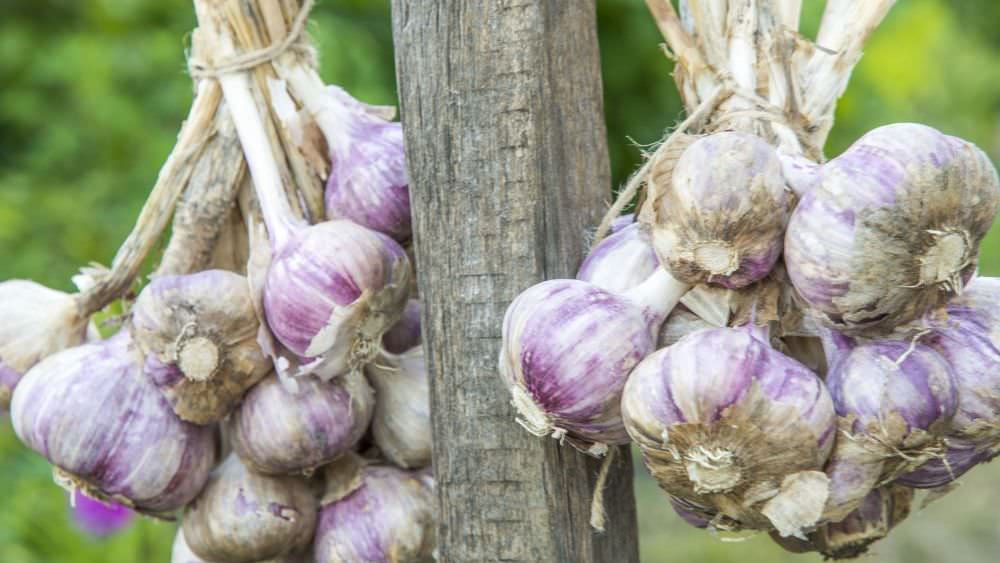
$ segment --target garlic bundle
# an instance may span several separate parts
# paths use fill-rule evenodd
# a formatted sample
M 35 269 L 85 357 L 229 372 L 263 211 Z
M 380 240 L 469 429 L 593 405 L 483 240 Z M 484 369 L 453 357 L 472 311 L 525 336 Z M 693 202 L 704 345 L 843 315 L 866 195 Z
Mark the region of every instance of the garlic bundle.
M 325 196 L 327 215 L 330 219 L 348 219 L 367 228 L 386 234 L 399 241 L 407 241 L 411 236 L 409 189 L 403 147 L 403 135 L 400 123 L 387 121 L 371 107 L 360 103 L 338 86 L 327 86 L 329 93 L 323 112 L 317 115 L 317 124 L 323 132 L 331 151 L 331 170 L 327 182 Z
M 15 387 L 26 372 L 44 358 L 56 352 L 83 342 L 87 332 L 87 319 L 79 315 L 77 300 L 69 294 L 51 289 L 31 281 L 23 280 L 9 280 L 0 283 L 0 367 L 0 410 L 5 410 L 9 405 Z
M 221 563 L 265 560 L 300 551 L 308 545 L 315 528 L 318 504 L 310 484 L 303 477 L 259 475 L 247 469 L 236 456 L 232 455 L 214 471 L 204 489 L 190 505 L 185 513 L 182 527 L 185 540 L 192 552 L 205 559 Z
M 198 426 L 179 420 L 159 391 L 142 375 L 134 345 L 125 331 L 108 340 L 78 346 L 53 355 L 38 364 L 25 375 L 15 392 L 11 412 L 14 429 L 22 442 L 45 457 L 56 467 L 55 476 L 60 484 L 103 500 L 112 500 L 145 513 L 166 513 L 183 506 L 201 490 L 215 461 L 215 435 L 211 428 Z
M 246 391 L 272 369 L 270 363 L 257 344 L 258 324 L 247 279 L 237 274 L 222 270 L 209 270 L 190 275 L 157 277 L 142 290 L 133 308 L 132 325 L 134 341 L 145 356 L 145 373 L 161 391 L 180 418 L 199 424 L 206 424 L 220 420 L 230 412 Z
M 415 299 L 409 299 L 401 317 L 382 337 L 382 345 L 385 351 L 394 354 L 401 354 L 421 344 L 421 309 L 420 302 Z
M 669 174 L 658 174 L 655 161 L 649 181 L 649 219 L 653 245 L 660 260 L 678 280 L 691 284 L 707 282 L 730 288 L 740 288 L 763 278 L 771 271 L 782 252 L 782 240 L 790 209 L 790 203 L 779 159 L 773 147 L 754 135 L 737 132 L 720 132 L 700 138 L 686 148 Z
M 826 381 L 840 420 L 841 433 L 827 469 L 830 480 L 830 495 L 825 515 L 831 521 L 838 521 L 857 506 L 869 491 L 881 482 L 889 481 L 942 453 L 944 449 L 943 437 L 947 432 L 958 405 L 958 394 L 952 369 L 940 355 L 922 344 L 891 341 L 875 341 L 859 345 L 832 362 Z
M 277 245 L 263 291 L 263 306 L 269 328 L 281 343 L 301 358 L 312 361 L 306 369 L 326 379 L 363 367 L 377 352 L 382 335 L 399 319 L 407 301 L 410 267 L 405 251 L 389 237 L 345 220 L 338 220 L 286 230 L 286 244 Z
M 362 373 L 351 372 L 328 382 L 309 376 L 296 379 L 296 390 L 286 389 L 276 376 L 268 376 L 252 388 L 246 395 L 242 403 L 226 420 L 225 425 L 234 450 L 247 467 L 260 473 L 273 475 L 282 474 L 310 473 L 315 469 L 336 459 L 355 446 L 363 435 L 372 417 L 374 396 Z
M 804 366 L 774 350 L 761 329 L 748 327 L 699 330 L 680 339 L 677 343 L 648 356 L 631 373 L 622 396 L 622 414 L 630 436 L 641 449 L 646 466 L 663 489 L 672 496 L 716 514 L 711 520 L 712 527 L 723 529 L 776 529 L 782 536 L 797 535 L 819 522 L 827 494 L 827 478 L 821 471 L 835 440 L 835 416 L 832 401 L 821 380 Z
M 655 349 L 655 335 L 664 318 L 681 297 L 678 285 L 661 267 L 654 275 L 624 296 L 603 290 L 593 284 L 576 280 L 551 280 L 535 285 L 521 293 L 509 306 L 503 322 L 500 373 L 512 393 L 512 402 L 519 414 L 518 422 L 535 435 L 568 439 L 575 447 L 601 456 L 609 445 L 625 444 L 629 441 L 620 414 L 621 391 L 632 368 Z
M 793 213 L 785 238 L 785 261 L 791 281 L 822 322 L 840 330 L 884 332 L 920 316 L 960 292 L 977 267 L 979 245 L 1000 207 L 1000 184 L 989 158 L 976 146 L 919 124 L 896 124 L 873 129 L 841 155 L 822 166 L 820 185 L 805 194 Z
M 375 444 L 390 462 L 404 468 L 420 468 L 430 465 L 432 435 L 428 375 L 424 362 L 424 355 L 421 347 L 416 347 L 401 355 L 384 354 L 366 367 L 366 374 L 375 391 L 375 403 L 371 429 Z
M 610 292 L 623 293 L 641 284 L 660 267 L 659 262 L 648 235 L 638 223 L 631 223 L 621 228 L 597 244 L 582 263 L 577 274 L 577 279 L 589 282 L 600 288 Z
M 428 471 L 407 471 L 388 466 L 370 466 L 362 468 L 360 476 L 335 475 L 332 479 L 330 473 L 345 470 L 338 466 L 332 466 L 328 472 L 328 489 L 323 499 L 314 543 L 315 561 L 319 563 L 334 563 L 352 561 L 379 563 L 431 563 L 434 559 L 435 545 L 433 479 Z

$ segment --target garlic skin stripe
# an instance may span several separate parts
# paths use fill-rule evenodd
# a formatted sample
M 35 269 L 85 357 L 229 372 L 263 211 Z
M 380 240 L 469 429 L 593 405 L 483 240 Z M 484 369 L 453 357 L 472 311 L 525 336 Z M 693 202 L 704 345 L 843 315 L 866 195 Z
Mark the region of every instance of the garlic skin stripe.
M 665 317 L 690 287 L 675 280 L 660 267 L 650 278 L 624 295 L 608 292 L 592 284 L 577 280 L 552 280 L 540 283 L 522 292 L 509 306 L 503 324 L 503 339 L 499 370 L 512 395 L 512 402 L 519 414 L 518 422 L 532 434 L 567 440 L 577 448 L 597 456 L 603 455 L 608 446 L 629 443 L 620 412 L 621 391 L 632 368 L 655 349 L 656 334 Z
M 827 493 L 827 477 L 820 472 L 834 444 L 836 420 L 832 401 L 821 380 L 800 363 L 772 349 L 762 328 L 708 328 L 685 335 L 675 344 L 649 355 L 631 372 L 622 396 L 622 415 L 630 437 L 640 446 L 646 466 L 657 481 L 689 514 L 686 519 L 707 520 L 716 529 L 777 529 L 782 536 L 799 535 L 819 522 Z
M 1000 207 L 1000 182 L 988 157 L 974 145 L 923 125 L 903 123 L 880 127 L 869 132 L 839 156 L 822 166 L 820 184 L 805 194 L 794 211 L 785 236 L 785 262 L 791 282 L 822 323 L 845 332 L 883 334 L 942 305 L 961 292 L 977 267 L 979 246 Z

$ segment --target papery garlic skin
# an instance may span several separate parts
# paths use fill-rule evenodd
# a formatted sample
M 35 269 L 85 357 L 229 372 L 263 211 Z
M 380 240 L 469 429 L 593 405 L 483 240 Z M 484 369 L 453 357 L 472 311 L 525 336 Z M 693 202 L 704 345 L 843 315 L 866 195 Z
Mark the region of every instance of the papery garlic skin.
M 269 328 L 281 343 L 301 358 L 314 360 L 309 370 L 326 379 L 360 368 L 375 356 L 382 336 L 400 317 L 407 301 L 410 267 L 405 251 L 389 237 L 344 220 L 326 222 L 292 231 L 290 241 L 277 250 L 270 267 L 263 291 L 263 306 Z
M 87 319 L 80 319 L 76 301 L 70 294 L 54 290 L 28 280 L 9 280 L 0 283 L 0 363 L 0 411 L 8 407 L 15 387 L 25 373 L 45 357 L 83 342 L 87 332 Z
M 311 541 L 317 519 L 318 503 L 310 484 L 302 477 L 260 475 L 248 470 L 235 455 L 231 456 L 214 471 L 205 487 L 196 499 L 190 503 L 183 520 L 184 537 L 192 552 L 203 558 L 221 563 L 237 563 L 275 558 L 304 549 Z
M 157 277 L 142 290 L 133 308 L 132 325 L 133 338 L 145 356 L 146 374 L 163 393 L 180 418 L 199 424 L 206 424 L 220 420 L 231 411 L 247 389 L 266 375 L 273 367 L 256 342 L 259 328 L 247 279 L 240 275 L 222 270 L 207 270 L 195 274 Z
M 500 373 L 510 389 L 523 426 L 536 435 L 566 436 L 583 443 L 573 444 L 586 450 L 593 444 L 624 444 L 629 441 L 620 415 L 620 395 L 629 373 L 655 346 L 648 321 L 639 308 L 622 296 L 603 290 L 592 284 L 576 280 L 549 280 L 523 291 L 509 306 L 503 322 L 503 346 L 500 358 Z
M 287 390 L 276 376 L 268 376 L 252 388 L 246 395 L 242 403 L 225 422 L 234 450 L 249 468 L 262 474 L 286 474 L 309 473 L 316 468 L 336 459 L 358 443 L 371 421 L 374 403 L 374 393 L 361 373 L 352 372 L 328 382 L 309 376 L 296 379 L 296 391 Z
M 386 121 L 368 111 L 366 106 L 355 100 L 341 88 L 331 86 L 327 89 L 337 101 L 329 104 L 340 116 L 339 129 L 327 140 L 331 150 L 331 169 L 327 182 L 325 196 L 328 218 L 333 219 L 347 219 L 365 227 L 384 233 L 399 241 L 408 240 L 411 236 L 411 218 L 408 186 L 409 182 L 405 161 L 403 132 L 400 123 Z
M 796 535 L 817 522 L 826 497 L 826 478 L 820 471 L 834 443 L 836 422 L 832 401 L 821 380 L 804 366 L 774 350 L 755 328 L 699 330 L 645 358 L 631 373 L 622 396 L 622 414 L 630 436 L 641 448 L 646 466 L 662 488 L 671 495 L 719 513 L 734 527 L 761 529 L 777 528 L 783 535 Z
M 624 292 L 638 286 L 657 270 L 660 266 L 657 256 L 651 244 L 650 237 L 643 230 L 643 226 L 633 222 L 605 238 L 593 248 L 581 265 L 576 277 L 580 280 L 587 281 L 605 290 L 615 292 Z
M 408 468 L 420 468 L 430 465 L 432 437 L 428 373 L 424 361 L 424 355 L 421 346 L 401 355 L 384 354 L 366 368 L 366 375 L 374 388 L 376 399 L 371 429 L 375 443 L 388 460 L 399 467 Z
M 702 319 L 682 305 L 680 305 L 673 310 L 663 323 L 658 334 L 657 345 L 657 349 L 665 348 L 674 344 L 685 336 L 694 332 L 705 329 L 716 328 L 714 325 Z
M 372 466 L 364 468 L 360 487 L 342 498 L 322 505 L 314 543 L 316 563 L 337 563 L 351 561 L 362 561 L 376 563 L 421 563 L 434 561 L 433 553 L 436 545 L 433 488 L 433 480 L 424 472 L 406 471 L 387 466 Z
M 419 301 L 415 299 L 409 299 L 401 317 L 382 337 L 382 347 L 391 354 L 401 354 L 421 344 L 421 306 Z
M 123 332 L 108 340 L 67 349 L 44 360 L 26 374 L 15 392 L 11 412 L 14 429 L 23 443 L 45 457 L 62 471 L 60 478 L 66 486 L 83 489 L 89 495 L 105 497 L 143 512 L 160 513 L 172 511 L 189 502 L 201 489 L 215 460 L 216 441 L 213 430 L 182 421 L 174 414 L 166 400 L 141 373 L 136 350 L 128 334 Z
M 771 271 L 782 252 L 782 240 L 790 209 L 789 197 L 778 156 L 773 147 L 754 135 L 738 132 L 721 132 L 700 138 L 685 149 L 672 172 L 670 185 L 657 185 L 655 177 L 651 179 L 650 198 L 652 243 L 660 260 L 678 280 L 691 284 L 710 283 L 730 288 L 741 288 L 763 278 Z
M 878 128 L 865 135 L 841 155 L 822 166 L 822 183 L 804 195 L 792 216 L 785 238 L 785 261 L 791 282 L 824 324 L 842 330 L 884 332 L 920 316 L 959 293 L 976 268 L 979 246 L 1000 207 L 1000 183 L 988 157 L 976 146 L 919 124 L 896 124 Z

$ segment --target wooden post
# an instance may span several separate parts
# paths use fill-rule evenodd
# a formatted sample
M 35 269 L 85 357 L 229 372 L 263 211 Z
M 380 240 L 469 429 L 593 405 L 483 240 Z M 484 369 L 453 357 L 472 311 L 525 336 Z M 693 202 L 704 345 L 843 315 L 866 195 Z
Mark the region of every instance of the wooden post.
M 545 279 L 572 277 L 586 249 L 587 230 L 597 225 L 610 194 L 594 0 L 495 0 L 432 2 L 424 0 L 393 0 L 393 23 L 402 116 L 406 138 L 427 362 L 431 372 L 435 471 L 438 485 L 440 561 L 639 561 L 629 449 L 620 451 L 606 491 L 607 532 L 598 535 L 589 527 L 590 503 L 599 463 L 549 438 L 534 438 L 515 423 L 509 395 L 497 372 L 501 325 L 506 307 L 520 291 Z

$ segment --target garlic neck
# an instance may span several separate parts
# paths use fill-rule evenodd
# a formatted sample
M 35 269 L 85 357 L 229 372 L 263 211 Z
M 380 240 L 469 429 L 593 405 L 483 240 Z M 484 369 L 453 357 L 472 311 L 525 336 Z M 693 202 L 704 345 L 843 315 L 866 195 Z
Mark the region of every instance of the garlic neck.
M 654 330 L 658 331 L 659 327 L 683 296 L 692 286 L 677 280 L 661 266 L 645 281 L 627 292 L 625 296 L 628 300 L 640 307 L 650 318 L 651 324 L 655 325 Z

